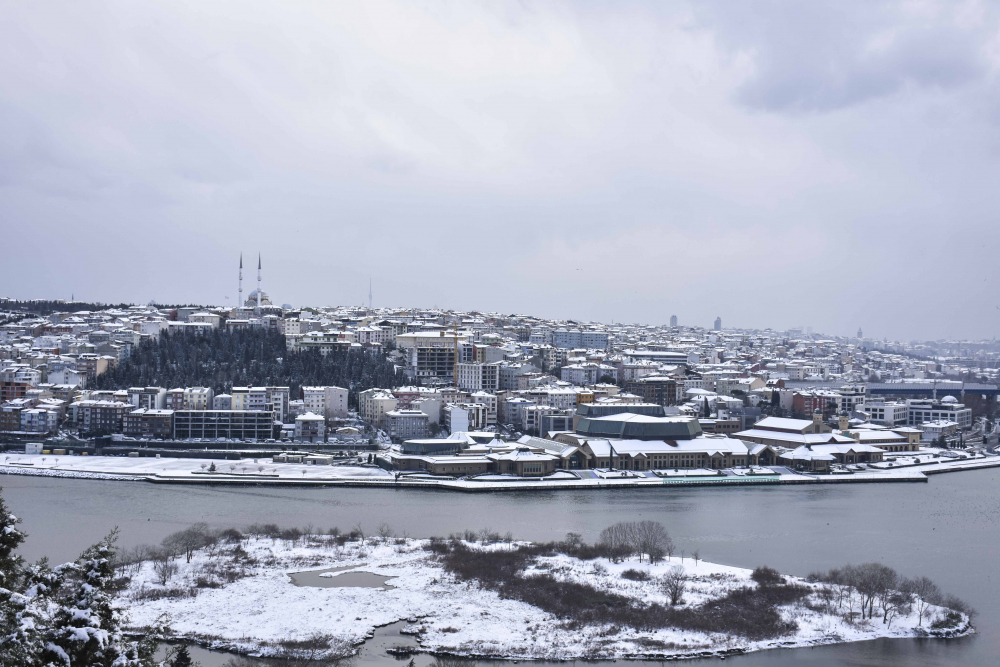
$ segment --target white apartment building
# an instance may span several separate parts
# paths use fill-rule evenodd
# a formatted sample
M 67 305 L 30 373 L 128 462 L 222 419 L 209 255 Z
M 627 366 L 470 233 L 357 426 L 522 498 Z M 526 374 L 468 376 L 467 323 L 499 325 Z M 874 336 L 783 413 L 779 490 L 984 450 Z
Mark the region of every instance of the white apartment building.
M 274 413 L 276 419 L 283 421 L 287 415 L 290 389 L 287 387 L 233 387 L 231 391 L 231 410 L 270 411 Z
M 960 429 L 970 429 L 972 425 L 972 410 L 961 403 L 953 396 L 946 396 L 939 401 L 912 399 L 906 401 L 907 409 L 907 418 L 905 423 L 910 426 L 921 427 L 922 423 L 937 421 L 948 421 L 956 423 Z
M 183 398 L 183 409 L 190 410 L 211 410 L 214 406 L 214 390 L 206 387 L 193 387 L 184 389 Z
M 582 386 L 596 384 L 605 375 L 609 375 L 617 381 L 618 373 L 617 368 L 608 365 L 595 363 L 582 363 L 565 366 L 561 369 L 561 378 L 563 381 Z
M 495 426 L 497 422 L 498 398 L 495 394 L 488 393 L 483 391 L 472 393 L 470 400 L 474 403 L 479 403 L 484 405 L 486 410 L 486 426 Z
M 305 411 L 324 416 L 326 419 L 343 418 L 348 417 L 348 389 L 334 386 L 313 386 L 311 387 L 302 387 L 302 398 Z
M 358 398 L 359 417 L 366 422 L 377 428 L 385 428 L 385 416 L 388 412 L 396 410 L 398 402 L 397 398 L 389 391 L 384 389 L 372 388 L 359 393 Z
M 464 403 L 462 404 L 448 404 L 442 408 L 442 420 L 450 435 L 457 432 L 480 431 L 486 427 L 486 412 L 484 404 L 472 403 Z
M 904 425 L 908 423 L 908 407 L 906 403 L 891 401 L 871 401 L 857 406 L 856 410 L 869 414 L 870 418 L 873 423 L 883 425 L 891 428 L 898 425 Z
M 501 362 L 491 363 L 458 363 L 456 385 L 461 389 L 471 392 L 484 391 L 494 393 L 499 390 L 499 381 Z

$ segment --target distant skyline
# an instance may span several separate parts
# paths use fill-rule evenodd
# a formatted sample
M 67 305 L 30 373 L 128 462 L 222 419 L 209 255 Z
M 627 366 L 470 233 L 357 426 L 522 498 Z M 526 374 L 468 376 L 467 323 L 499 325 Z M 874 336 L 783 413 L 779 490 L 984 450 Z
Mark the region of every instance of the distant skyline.
M 0 239 L 0 296 L 236 304 L 238 254 L 263 253 L 263 287 L 278 305 L 367 304 L 370 284 L 374 304 L 482 310 L 601 321 L 694 324 L 784 329 L 810 325 L 818 332 L 896 339 L 993 338 L 1000 324 L 1000 201 L 994 193 L 1000 174 L 1000 7 L 984 2 L 751 3 L 696 2 L 547 3 L 270 3 L 247 1 L 188 5 L 7 3 L 0 24 Z

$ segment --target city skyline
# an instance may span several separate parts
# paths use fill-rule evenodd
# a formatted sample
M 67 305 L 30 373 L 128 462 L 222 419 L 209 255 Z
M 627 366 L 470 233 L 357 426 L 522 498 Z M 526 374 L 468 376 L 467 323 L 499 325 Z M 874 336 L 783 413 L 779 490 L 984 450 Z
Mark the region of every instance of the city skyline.
M 888 338 L 992 337 L 999 321 L 995 260 L 1000 206 L 990 194 L 998 177 L 994 32 L 996 8 L 979 4 L 766 6 L 740 9 L 709 3 L 455 6 L 379 3 L 337 8 L 315 3 L 152 7 L 111 3 L 93 8 L 14 4 L 0 33 L 9 53 L 0 66 L 0 118 L 9 130 L 0 152 L 0 206 L 8 248 L 30 247 L 41 231 L 47 242 L 40 253 L 9 252 L 0 266 L 0 292 L 19 299 L 59 294 L 115 301 L 233 302 L 232 257 L 251 238 L 268 256 L 270 294 L 300 303 L 364 303 L 370 277 L 379 303 L 424 304 L 608 321 L 657 321 L 675 312 L 687 321 L 711 324 L 714 316 L 749 327 L 806 325 L 847 336 L 859 326 Z

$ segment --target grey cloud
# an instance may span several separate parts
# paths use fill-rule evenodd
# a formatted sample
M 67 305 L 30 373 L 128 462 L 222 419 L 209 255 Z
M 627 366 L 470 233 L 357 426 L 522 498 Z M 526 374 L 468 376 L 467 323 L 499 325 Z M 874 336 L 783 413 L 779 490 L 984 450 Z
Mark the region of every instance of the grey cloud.
M 737 98 L 749 107 L 779 111 L 830 111 L 892 95 L 909 86 L 951 88 L 970 83 L 989 73 L 987 46 L 997 37 L 997 14 L 987 5 L 982 6 L 983 17 L 971 18 L 969 4 L 885 2 L 857 3 L 832 2 L 782 3 L 707 3 L 698 11 L 701 26 L 714 30 L 733 51 L 749 56 L 755 73 L 736 92 Z

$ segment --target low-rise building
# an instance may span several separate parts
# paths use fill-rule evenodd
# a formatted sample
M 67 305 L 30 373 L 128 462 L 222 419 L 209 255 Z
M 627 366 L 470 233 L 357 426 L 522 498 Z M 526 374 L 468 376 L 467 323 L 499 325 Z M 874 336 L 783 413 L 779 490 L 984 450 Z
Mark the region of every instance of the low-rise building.
M 325 428 L 326 420 L 323 415 L 310 412 L 306 412 L 305 414 L 299 415 L 295 418 L 294 429 L 294 439 L 298 441 L 308 442 L 312 443 L 325 441 Z

